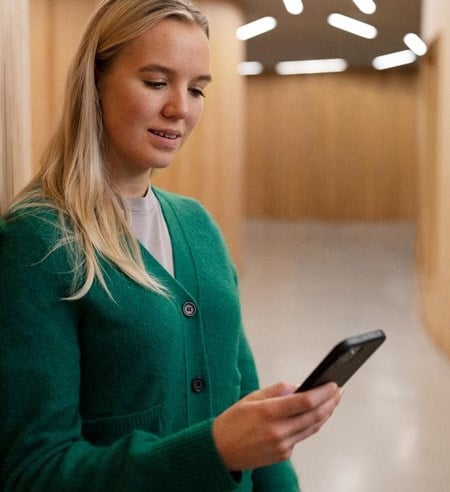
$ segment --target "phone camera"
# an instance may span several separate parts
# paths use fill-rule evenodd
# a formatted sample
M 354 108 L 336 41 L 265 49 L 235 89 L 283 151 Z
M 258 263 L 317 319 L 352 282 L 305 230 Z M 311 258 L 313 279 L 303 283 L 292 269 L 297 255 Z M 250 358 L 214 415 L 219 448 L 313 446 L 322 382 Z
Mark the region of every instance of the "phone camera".
M 342 363 L 343 362 L 347 362 L 351 359 L 361 350 L 362 346 L 353 346 L 355 347 L 351 347 L 341 358 Z

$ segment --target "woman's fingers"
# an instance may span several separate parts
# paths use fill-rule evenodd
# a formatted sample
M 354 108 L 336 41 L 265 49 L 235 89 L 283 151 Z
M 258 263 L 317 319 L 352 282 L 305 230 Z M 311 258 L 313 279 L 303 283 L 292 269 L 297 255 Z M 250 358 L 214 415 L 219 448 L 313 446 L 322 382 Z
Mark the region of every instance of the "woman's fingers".
M 309 391 L 301 393 L 294 393 L 296 386 L 285 383 L 278 383 L 278 384 L 251 394 L 249 400 L 252 401 L 267 399 L 267 408 L 273 418 L 286 418 L 291 417 L 311 411 L 319 407 L 328 400 L 340 399 L 338 386 L 334 383 L 329 383 Z
M 318 431 L 331 416 L 341 399 L 342 394 L 342 390 L 331 387 L 327 390 L 317 394 L 306 395 L 306 400 L 302 399 L 301 403 L 296 402 L 294 406 L 295 413 L 292 416 L 292 402 L 287 402 L 289 417 L 280 417 L 278 420 L 279 425 L 280 437 L 285 437 L 290 440 L 293 435 L 295 443 L 299 440 L 294 436 L 310 435 Z M 301 406 L 302 411 L 298 411 Z
M 243 397 L 242 401 L 255 401 L 268 399 L 285 396 L 293 394 L 297 387 L 295 384 L 284 382 L 279 382 L 271 386 L 260 389 L 249 394 L 244 398 Z
M 327 421 L 332 415 L 342 397 L 342 390 L 338 389 L 332 396 L 316 407 L 315 407 L 309 411 L 293 416 L 288 422 L 290 436 L 293 436 L 295 443 L 305 438 L 300 436 L 305 433 L 309 436 L 317 432 Z
M 290 455 L 295 444 L 318 431 L 331 415 L 341 398 L 341 392 L 334 383 L 303 393 L 294 393 L 296 386 L 285 383 L 279 383 L 272 386 L 252 393 L 228 409 L 215 420 L 213 431 L 218 450 L 227 466 L 232 470 L 255 468 L 287 459 Z

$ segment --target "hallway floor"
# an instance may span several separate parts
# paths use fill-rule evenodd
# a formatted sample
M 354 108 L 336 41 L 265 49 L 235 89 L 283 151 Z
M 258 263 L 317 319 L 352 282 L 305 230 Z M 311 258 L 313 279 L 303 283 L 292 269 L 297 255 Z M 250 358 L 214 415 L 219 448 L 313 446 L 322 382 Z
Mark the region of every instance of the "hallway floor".
M 450 492 L 450 362 L 433 344 L 422 327 L 417 304 L 417 287 L 414 274 L 414 230 L 411 224 L 351 224 L 274 222 L 253 220 L 246 223 L 243 262 L 240 274 L 244 322 L 260 374 L 261 385 L 266 386 L 280 380 L 301 382 L 334 345 L 345 337 L 376 329 L 384 329 L 387 341 L 346 385 L 343 400 L 330 422 L 316 435 L 296 447 L 292 460 L 300 476 L 303 492 Z

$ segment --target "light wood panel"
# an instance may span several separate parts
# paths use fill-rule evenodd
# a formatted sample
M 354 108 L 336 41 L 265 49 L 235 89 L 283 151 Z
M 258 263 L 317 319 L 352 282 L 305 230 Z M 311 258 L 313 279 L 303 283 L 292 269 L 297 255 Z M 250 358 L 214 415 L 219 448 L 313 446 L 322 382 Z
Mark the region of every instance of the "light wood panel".
M 235 260 L 239 261 L 241 245 L 243 149 L 244 108 L 243 81 L 236 73 L 237 64 L 244 58 L 244 46 L 235 39 L 234 31 L 242 22 L 241 10 L 234 2 L 200 0 L 196 2 L 209 16 L 211 27 L 211 46 L 213 82 L 207 92 L 206 107 L 201 123 L 170 169 L 155 176 L 155 183 L 169 190 L 195 197 L 200 200 L 218 221 Z M 67 69 L 84 27 L 98 0 L 30 0 L 31 26 L 33 129 L 33 159 L 36 169 L 39 156 L 54 127 L 62 100 Z
M 246 211 L 252 216 L 295 219 L 310 218 L 337 220 L 358 219 L 369 220 L 414 218 L 416 211 L 416 112 L 417 74 L 413 71 L 398 70 L 380 73 L 374 71 L 285 77 L 273 75 L 249 78 L 247 83 L 248 105 L 247 121 L 248 135 L 246 178 Z
M 31 79 L 32 85 L 32 149 L 33 169 L 37 169 L 40 156 L 46 143 L 55 127 L 62 103 L 67 72 L 72 58 L 86 24 L 90 16 L 99 0 L 80 0 L 75 2 L 71 0 L 29 0 L 30 22 Z
M 445 144 L 440 135 L 446 120 L 442 118 L 443 86 L 443 50 L 441 41 L 435 41 L 426 57 L 421 61 L 421 90 L 419 119 L 421 132 L 419 172 L 420 186 L 419 200 L 420 208 L 417 239 L 417 266 L 420 287 L 422 312 L 425 326 L 430 335 L 450 358 L 450 251 L 450 231 L 449 227 L 450 215 L 448 208 L 448 196 L 450 184 L 450 177 L 445 169 L 445 161 L 443 149 Z
M 429 52 L 421 61 L 420 118 L 420 175 L 419 216 L 417 244 L 418 248 L 417 267 L 419 273 L 421 301 L 424 322 L 428 333 L 450 358 L 450 175 L 450 147 L 447 142 L 450 131 L 450 26 L 448 22 L 450 14 L 450 3 L 446 0 L 424 0 L 422 9 L 423 15 L 422 29 L 424 38 L 430 46 Z
M 28 5 L 26 0 L 18 0 L 13 2 L 9 0 L 0 0 L 0 144 L 0 212 L 4 210 L 13 197 L 23 186 L 31 175 L 30 153 L 29 74 L 28 63 Z
M 439 50 L 437 42 L 432 46 L 427 55 L 421 62 L 420 79 L 419 118 L 419 144 L 418 189 L 419 209 L 417 225 L 417 241 L 416 254 L 421 290 L 427 301 L 423 303 L 425 308 L 424 313 L 427 320 L 430 316 L 429 308 L 430 302 L 429 294 L 436 289 L 436 279 L 439 273 L 438 263 L 437 220 L 438 209 L 436 200 L 438 188 L 438 162 L 437 157 L 439 80 L 438 76 Z

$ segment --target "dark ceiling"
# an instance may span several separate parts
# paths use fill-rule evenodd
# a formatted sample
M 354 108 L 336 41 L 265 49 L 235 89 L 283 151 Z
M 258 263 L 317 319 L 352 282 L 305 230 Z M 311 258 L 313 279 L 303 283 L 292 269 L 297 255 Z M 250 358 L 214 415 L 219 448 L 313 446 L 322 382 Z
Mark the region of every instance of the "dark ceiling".
M 410 31 L 420 35 L 421 0 L 375 0 L 377 7 L 376 13 L 369 15 L 363 14 L 351 0 L 303 0 L 304 10 L 300 15 L 292 15 L 287 12 L 282 0 L 242 0 L 247 23 L 263 16 L 274 16 L 279 23 L 274 30 L 246 41 L 247 52 L 246 61 L 260 61 L 268 68 L 280 61 L 331 58 L 344 58 L 349 62 L 349 66 L 357 68 L 371 66 L 372 59 L 379 55 L 407 49 L 402 37 Z M 326 17 L 334 11 L 374 25 L 378 30 L 378 36 L 372 40 L 361 38 L 328 25 Z

